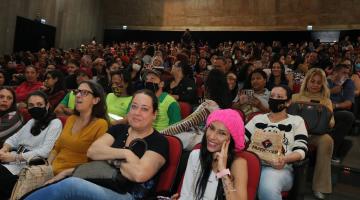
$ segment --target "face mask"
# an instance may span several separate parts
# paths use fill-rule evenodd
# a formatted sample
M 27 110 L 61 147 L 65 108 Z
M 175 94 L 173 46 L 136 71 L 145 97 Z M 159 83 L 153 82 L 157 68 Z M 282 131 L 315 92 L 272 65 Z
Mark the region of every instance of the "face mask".
M 140 70 L 141 66 L 135 63 L 132 64 L 132 69 L 137 72 L 138 71 Z
M 155 94 L 159 89 L 159 85 L 155 83 L 149 82 L 145 82 L 145 89 L 148 89 L 154 92 Z
M 207 68 L 209 71 L 213 69 L 214 67 L 211 65 L 207 65 Z
M 28 109 L 29 114 L 36 120 L 40 120 L 44 118 L 46 116 L 47 112 L 47 111 L 46 107 L 35 107 Z
M 287 100 L 279 99 L 277 99 L 269 98 L 269 108 L 273 113 L 277 113 L 282 111 L 282 110 L 286 108 L 285 102 L 286 104 Z
M 355 65 L 355 69 L 358 73 L 360 70 L 360 63 L 356 64 Z
M 123 87 L 113 86 L 112 85 L 112 90 L 115 96 L 119 97 L 120 96 L 124 93 L 124 88 Z

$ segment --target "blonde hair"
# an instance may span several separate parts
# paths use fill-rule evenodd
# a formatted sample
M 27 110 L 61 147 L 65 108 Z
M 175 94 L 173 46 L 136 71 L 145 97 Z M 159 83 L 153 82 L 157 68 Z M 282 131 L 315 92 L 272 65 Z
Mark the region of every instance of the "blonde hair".
M 312 68 L 307 72 L 303 82 L 301 86 L 299 94 L 303 96 L 305 96 L 305 92 L 307 91 L 307 86 L 310 79 L 317 75 L 318 75 L 321 77 L 322 81 L 322 85 L 320 93 L 323 98 L 330 98 L 330 89 L 329 89 L 327 81 L 325 72 L 322 69 L 318 68 Z

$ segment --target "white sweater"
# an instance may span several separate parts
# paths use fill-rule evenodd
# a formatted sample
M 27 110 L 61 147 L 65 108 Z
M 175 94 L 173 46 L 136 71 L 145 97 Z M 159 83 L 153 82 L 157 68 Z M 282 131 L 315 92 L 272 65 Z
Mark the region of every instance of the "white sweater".
M 262 115 L 257 115 L 245 125 L 246 130 L 245 134 L 246 138 L 246 141 L 251 140 L 252 133 L 253 135 L 256 129 L 260 129 L 266 131 L 277 132 L 284 131 L 284 137 L 282 143 L 283 143 L 283 147 L 285 151 L 285 155 L 286 155 L 292 152 L 299 152 L 303 160 L 307 152 L 307 142 L 308 136 L 305 124 L 303 119 L 299 116 L 291 115 L 289 113 L 287 118 L 276 123 L 271 122 L 269 118 L 268 119 L 268 114 L 260 114 Z
M 34 119 L 31 119 L 15 134 L 6 140 L 5 143 L 10 145 L 13 148 L 17 149 L 19 145 L 23 145 L 29 151 L 22 154 L 23 157 L 26 161 L 34 157 L 39 156 L 45 158 L 47 158 L 55 143 L 62 130 L 62 124 L 60 120 L 56 119 L 52 120 L 46 128 L 42 130 L 40 134 L 36 136 L 33 136 L 30 131 L 34 123 Z M 21 169 L 25 166 L 25 163 L 19 164 L 12 163 L 4 165 L 7 169 L 15 175 L 19 173 Z

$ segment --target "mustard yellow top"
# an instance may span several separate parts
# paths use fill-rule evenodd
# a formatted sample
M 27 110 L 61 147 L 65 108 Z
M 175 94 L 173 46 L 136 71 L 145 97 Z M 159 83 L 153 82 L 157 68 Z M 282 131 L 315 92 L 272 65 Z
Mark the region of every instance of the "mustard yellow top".
M 61 134 L 57 140 L 55 145 L 53 149 L 57 153 L 52 163 L 53 171 L 55 175 L 66 169 L 73 168 L 81 164 L 88 162 L 87 151 L 91 144 L 98 138 L 103 135 L 107 131 L 108 127 L 108 123 L 103 119 L 97 119 L 92 121 L 83 129 L 77 133 L 72 133 L 72 128 L 78 116 L 73 115 L 68 118 Z
M 318 94 L 312 94 L 308 92 L 304 92 L 305 95 L 295 94 L 293 94 L 292 97 L 291 101 L 293 102 L 302 101 L 310 102 L 312 100 L 319 101 L 319 103 L 327 107 L 332 112 L 333 112 L 333 108 L 332 103 L 330 99 L 331 98 L 325 98 L 320 95 L 320 93 Z M 330 127 L 333 127 L 335 123 L 335 122 L 333 115 L 330 121 Z

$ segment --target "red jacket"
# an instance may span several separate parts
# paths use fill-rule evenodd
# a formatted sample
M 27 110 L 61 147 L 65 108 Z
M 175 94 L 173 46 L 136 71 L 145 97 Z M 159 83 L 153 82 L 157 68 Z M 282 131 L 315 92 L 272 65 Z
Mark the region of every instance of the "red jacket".
M 17 86 L 17 87 L 15 91 L 16 92 L 16 96 L 17 102 L 24 102 L 29 94 L 34 91 L 39 90 L 43 85 L 43 83 L 41 82 L 35 82 L 31 83 L 26 81 Z

